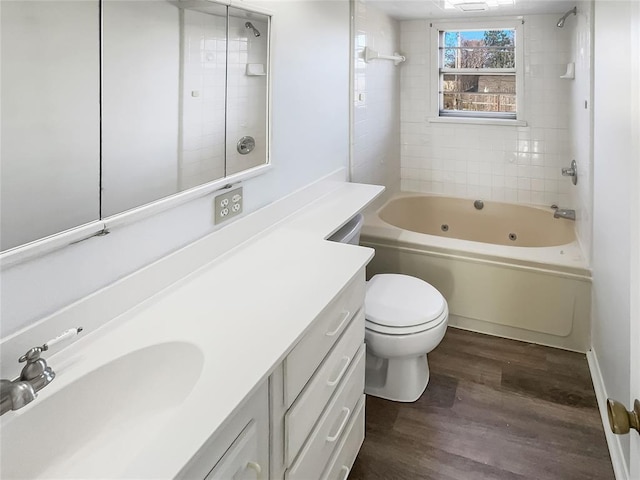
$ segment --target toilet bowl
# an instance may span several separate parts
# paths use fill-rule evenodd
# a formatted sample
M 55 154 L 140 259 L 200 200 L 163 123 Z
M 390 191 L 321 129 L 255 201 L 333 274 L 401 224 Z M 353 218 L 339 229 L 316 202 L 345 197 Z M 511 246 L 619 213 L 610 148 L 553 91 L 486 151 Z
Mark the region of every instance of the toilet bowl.
M 437 346 L 445 335 L 448 319 L 448 307 L 446 301 L 439 291 L 429 284 L 417 278 L 400 274 L 379 274 L 372 277 L 368 283 L 365 301 L 365 341 L 367 345 L 365 393 L 390 400 L 402 402 L 412 402 L 418 399 L 426 389 L 429 379 L 429 369 L 426 355 Z M 328 239 L 337 242 L 358 244 L 363 220 L 363 214 L 357 214 Z
M 429 379 L 429 368 L 426 355 L 437 346 L 445 335 L 448 321 L 448 309 L 447 302 L 439 291 L 429 284 L 417 278 L 400 274 L 377 274 L 368 282 L 365 303 L 365 342 L 367 347 L 365 393 L 393 401 L 406 402 L 416 401 L 426 389 Z

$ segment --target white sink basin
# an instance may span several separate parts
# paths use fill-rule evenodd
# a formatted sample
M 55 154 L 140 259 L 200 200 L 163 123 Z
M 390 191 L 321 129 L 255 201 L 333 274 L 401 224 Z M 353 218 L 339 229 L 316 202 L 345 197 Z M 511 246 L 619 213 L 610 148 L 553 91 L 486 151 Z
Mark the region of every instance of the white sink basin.
M 4 414 L 11 417 L 3 423 L 0 433 L 0 475 L 2 479 L 25 478 L 116 478 L 122 476 L 124 467 L 132 462 L 151 437 L 160 433 L 164 421 L 176 412 L 195 386 L 201 374 L 205 356 L 197 346 L 184 342 L 167 342 L 139 349 L 118 358 L 82 376 L 68 385 L 55 388 L 66 372 L 58 372 L 58 378 L 40 392 L 39 397 L 28 406 L 18 411 Z

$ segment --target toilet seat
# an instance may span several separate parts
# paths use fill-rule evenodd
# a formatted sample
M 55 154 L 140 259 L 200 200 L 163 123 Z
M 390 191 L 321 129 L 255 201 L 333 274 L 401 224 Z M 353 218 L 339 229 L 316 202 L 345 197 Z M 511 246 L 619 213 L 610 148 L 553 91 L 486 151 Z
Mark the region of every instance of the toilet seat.
M 380 333 L 395 335 L 403 335 L 421 332 L 434 328 L 447 319 L 448 313 L 446 301 L 439 291 L 428 283 L 415 277 L 399 274 L 377 274 L 368 282 L 365 303 L 366 328 Z
M 365 320 L 365 329 L 371 331 L 388 335 L 407 335 L 421 333 L 435 328 L 444 322 L 446 322 L 448 317 L 448 309 L 445 308 L 445 311 L 436 319 L 422 324 L 409 327 L 390 327 Z

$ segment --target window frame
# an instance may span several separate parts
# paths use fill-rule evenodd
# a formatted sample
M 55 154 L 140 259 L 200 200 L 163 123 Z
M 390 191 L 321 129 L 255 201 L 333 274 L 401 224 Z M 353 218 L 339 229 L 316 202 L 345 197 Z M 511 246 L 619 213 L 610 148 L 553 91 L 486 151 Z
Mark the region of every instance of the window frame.
M 451 123 L 462 123 L 508 125 L 525 126 L 524 79 L 524 43 L 523 26 L 524 20 L 520 18 L 487 19 L 440 21 L 430 23 L 431 34 L 430 71 L 431 84 L 430 89 L 431 103 L 430 122 Z M 516 107 L 515 118 L 507 118 L 503 115 L 490 112 L 458 112 L 441 115 L 441 79 L 443 75 L 441 68 L 440 31 L 469 30 L 489 30 L 491 29 L 513 29 L 515 33 L 515 70 L 516 92 Z M 466 72 L 461 68 L 460 73 L 473 73 L 476 69 Z M 493 71 L 499 73 L 499 69 Z M 453 72 L 444 72 L 450 74 Z

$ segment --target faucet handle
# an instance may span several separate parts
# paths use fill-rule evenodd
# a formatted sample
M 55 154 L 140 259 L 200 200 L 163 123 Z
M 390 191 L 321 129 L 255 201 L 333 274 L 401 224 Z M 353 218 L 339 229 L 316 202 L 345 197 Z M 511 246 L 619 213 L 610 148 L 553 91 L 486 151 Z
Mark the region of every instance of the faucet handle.
M 76 335 L 83 331 L 83 327 L 79 327 L 71 328 L 66 330 L 59 335 L 43 344 L 42 346 L 33 347 L 18 359 L 19 363 L 27 362 L 25 361 L 32 362 L 38 360 L 40 357 L 40 353 L 47 350 L 52 346 Z
M 26 363 L 20 375 L 20 380 L 31 381 L 38 378 L 42 385 L 38 389 L 52 381 L 55 376 L 55 374 L 47 364 L 46 360 L 40 356 L 43 351 L 47 351 L 49 347 L 76 335 L 82 331 L 83 327 L 77 327 L 66 330 L 56 337 L 48 341 L 41 346 L 37 346 L 30 349 L 18 359 L 19 363 Z
M 575 186 L 577 183 L 577 178 L 578 174 L 577 169 L 577 165 L 575 159 L 571 161 L 570 167 L 563 167 L 561 170 L 562 176 L 567 176 L 571 177 L 572 182 Z
M 46 344 L 41 347 L 34 347 L 29 350 L 23 355 L 19 357 L 18 362 L 21 363 L 27 362 L 30 363 L 34 362 L 40 359 L 40 354 L 48 349 L 48 347 L 45 348 Z
M 66 330 L 54 338 L 46 342 L 42 347 L 44 351 L 48 350 L 50 346 L 51 347 L 58 343 L 66 340 L 82 332 L 84 327 L 79 327 L 71 328 Z

